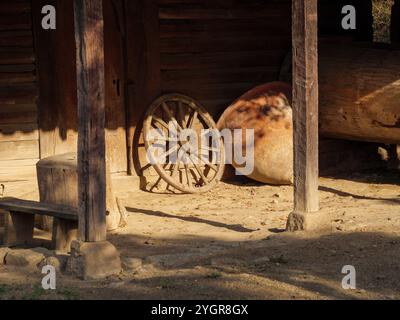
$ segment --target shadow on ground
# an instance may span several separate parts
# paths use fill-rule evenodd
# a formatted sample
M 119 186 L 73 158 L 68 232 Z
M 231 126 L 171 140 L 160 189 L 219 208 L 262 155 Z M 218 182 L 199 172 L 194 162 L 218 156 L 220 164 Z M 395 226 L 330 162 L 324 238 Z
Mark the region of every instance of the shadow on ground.
M 113 236 L 111 240 L 118 246 L 124 256 L 143 256 L 144 252 L 157 255 L 144 260 L 144 267 L 158 270 L 148 277 L 132 279 L 114 291 L 115 297 L 122 298 L 141 298 L 180 299 L 315 299 L 321 298 L 336 299 L 387 299 L 400 298 L 400 238 L 378 233 L 355 233 L 347 234 L 337 233 L 313 238 L 304 238 L 302 234 L 292 235 L 286 234 L 273 236 L 263 241 L 233 244 L 200 237 L 190 243 L 185 239 L 167 239 L 156 242 L 150 242 L 143 238 L 130 235 Z M 353 265 L 357 271 L 357 291 L 342 290 L 341 283 L 344 276 L 341 272 L 344 265 Z

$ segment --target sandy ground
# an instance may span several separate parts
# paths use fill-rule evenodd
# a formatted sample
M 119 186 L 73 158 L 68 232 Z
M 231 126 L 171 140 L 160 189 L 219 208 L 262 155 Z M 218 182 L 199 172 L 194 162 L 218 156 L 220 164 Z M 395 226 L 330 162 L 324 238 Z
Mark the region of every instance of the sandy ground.
M 350 177 L 334 178 L 321 178 L 321 211 L 329 214 L 332 224 L 332 231 L 323 233 L 284 233 L 287 218 L 292 209 L 293 187 L 275 187 L 258 185 L 246 180 L 236 183 L 222 183 L 211 192 L 201 195 L 187 195 L 153 194 L 129 188 L 130 180 L 120 177 L 115 182 L 119 195 L 125 203 L 129 214 L 129 226 L 110 235 L 110 241 L 117 246 L 123 258 L 142 258 L 143 266 L 135 271 L 125 270 L 120 276 L 100 281 L 85 282 L 62 275 L 58 275 L 57 290 L 53 292 L 46 292 L 40 289 L 41 275 L 39 271 L 34 274 L 8 267 L 0 267 L 0 299 L 222 299 L 400 299 L 400 177 L 398 172 L 378 173 L 356 173 Z M 341 284 L 344 276 L 341 272 L 344 265 L 353 265 L 357 272 L 357 290 L 343 290 Z

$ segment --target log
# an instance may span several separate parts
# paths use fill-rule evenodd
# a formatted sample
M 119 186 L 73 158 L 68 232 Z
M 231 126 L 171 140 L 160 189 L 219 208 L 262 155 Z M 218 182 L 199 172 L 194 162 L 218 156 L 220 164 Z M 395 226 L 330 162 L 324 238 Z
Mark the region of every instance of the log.
M 369 45 L 346 45 L 345 47 L 333 44 L 320 44 L 320 132 L 323 136 L 337 138 L 392 144 L 400 144 L 400 81 L 399 77 L 400 71 L 400 50 L 395 50 Z
M 400 144 L 400 81 L 399 77 L 400 71 L 400 50 L 393 47 L 367 43 L 331 42 L 333 41 L 320 41 L 319 50 L 319 115 L 320 133 L 322 137 L 390 144 Z M 290 81 L 292 68 L 290 59 L 286 59 L 282 67 L 280 77 L 281 81 Z

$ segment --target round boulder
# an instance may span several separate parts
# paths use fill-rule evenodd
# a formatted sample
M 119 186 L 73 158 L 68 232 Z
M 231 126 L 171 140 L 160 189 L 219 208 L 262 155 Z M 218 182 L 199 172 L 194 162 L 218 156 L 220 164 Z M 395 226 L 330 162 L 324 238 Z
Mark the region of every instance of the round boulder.
M 245 137 L 244 130 L 253 129 L 255 138 L 254 145 L 254 171 L 248 177 L 258 182 L 275 185 L 288 185 L 293 183 L 293 120 L 291 104 L 292 100 L 292 90 L 290 85 L 282 82 L 274 82 L 259 86 L 248 92 L 233 103 L 223 114 L 218 123 L 218 130 L 228 129 L 232 130 L 239 129 L 243 130 L 243 137 Z M 235 146 L 242 149 L 244 155 L 246 151 L 246 145 Z M 233 166 L 238 169 L 238 167 L 234 162 Z M 241 141 L 234 141 L 234 143 L 241 143 Z

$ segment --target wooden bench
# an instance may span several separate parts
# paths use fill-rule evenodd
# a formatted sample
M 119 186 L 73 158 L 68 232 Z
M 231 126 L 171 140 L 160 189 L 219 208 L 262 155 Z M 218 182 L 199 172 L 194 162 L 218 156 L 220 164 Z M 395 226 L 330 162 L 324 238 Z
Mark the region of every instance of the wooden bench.
M 4 198 L 0 200 L 0 210 L 3 210 L 5 214 L 5 227 L 3 239 L 3 245 L 8 246 L 30 245 L 33 241 L 35 215 L 46 216 L 53 217 L 53 231 L 52 235 L 53 249 L 64 252 L 69 252 L 71 243 L 77 237 L 78 223 L 78 217 L 76 209 L 58 205 L 48 204 L 32 201 L 23 200 L 12 198 Z

